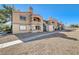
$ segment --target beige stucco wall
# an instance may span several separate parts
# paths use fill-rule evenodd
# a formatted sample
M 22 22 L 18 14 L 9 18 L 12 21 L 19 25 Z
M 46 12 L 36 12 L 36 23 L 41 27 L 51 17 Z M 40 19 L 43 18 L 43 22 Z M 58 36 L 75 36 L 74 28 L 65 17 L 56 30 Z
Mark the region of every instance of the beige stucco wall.
M 12 30 L 13 34 L 25 32 L 27 32 L 27 28 L 25 31 L 21 31 L 20 28 L 21 23 L 22 24 L 26 24 L 26 21 L 20 21 L 20 15 L 25 16 L 27 14 L 18 12 L 13 12 L 13 17 L 12 21 L 13 19 L 12 23 L 13 25 L 12 26 Z
M 12 30 L 13 32 L 14 33 L 12 34 L 19 33 L 19 24 L 13 24 Z
M 41 15 L 34 14 L 33 16 L 32 14 L 32 20 L 35 16 L 36 17 L 38 18 L 42 21 L 38 22 L 33 21 L 32 24 L 33 25 L 42 27 L 40 28 L 42 29 L 36 31 L 39 32 L 43 32 L 43 17 L 39 16 Z
M 29 28 L 30 29 L 29 27 L 31 26 L 27 25 L 26 26 L 26 30 L 20 30 L 20 25 L 18 24 L 13 24 L 13 28 L 12 31 L 13 29 L 13 34 L 19 33 L 23 33 L 30 32 Z
M 32 21 L 32 23 L 29 16 L 28 18 L 28 13 L 15 12 L 13 12 L 13 20 L 12 25 L 13 23 L 12 31 L 13 29 L 13 34 L 20 33 L 28 32 L 32 32 L 31 29 L 35 29 L 34 25 L 35 26 L 40 26 L 41 28 L 42 29 L 36 31 L 39 32 L 43 32 L 43 18 L 40 16 L 36 15 L 32 15 L 32 20 L 34 16 L 35 17 L 41 18 L 39 19 L 42 21 L 38 22 Z M 25 25 L 26 26 L 26 30 L 22 31 L 20 29 L 20 25 Z M 25 21 L 21 20 L 20 21 L 20 16 L 26 16 L 26 20 Z M 32 25 L 33 25 L 33 26 L 32 27 Z

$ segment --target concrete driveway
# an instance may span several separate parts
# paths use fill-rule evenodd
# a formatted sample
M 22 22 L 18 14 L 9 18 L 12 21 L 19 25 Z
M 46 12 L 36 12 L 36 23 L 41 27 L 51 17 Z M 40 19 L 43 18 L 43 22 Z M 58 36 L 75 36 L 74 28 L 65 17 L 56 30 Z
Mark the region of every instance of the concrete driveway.
M 29 32 L 31 33 L 21 33 L 15 34 L 18 38 L 22 40 L 22 39 L 27 38 L 33 37 L 39 35 L 50 33 L 54 33 L 52 32 L 37 32 L 33 33 Z

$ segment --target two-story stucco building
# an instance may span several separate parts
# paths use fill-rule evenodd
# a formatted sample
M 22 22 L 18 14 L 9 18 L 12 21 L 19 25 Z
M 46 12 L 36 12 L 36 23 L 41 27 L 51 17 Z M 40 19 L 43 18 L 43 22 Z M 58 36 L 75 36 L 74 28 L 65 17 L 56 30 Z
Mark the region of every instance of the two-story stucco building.
M 19 33 L 32 32 L 43 32 L 43 19 L 40 15 L 36 14 L 33 13 L 33 11 L 32 7 L 30 7 L 27 12 L 24 12 L 14 11 L 12 15 L 12 33 L 14 34 Z
M 43 17 L 37 14 L 34 14 L 33 11 L 32 7 L 30 7 L 27 12 L 13 11 L 12 16 L 12 32 L 13 34 L 20 33 L 34 32 L 38 32 L 49 31 L 54 31 L 60 29 L 58 30 L 62 30 L 63 26 L 63 24 L 59 23 L 55 18 L 49 17 L 47 21 L 42 19 L 44 18 Z

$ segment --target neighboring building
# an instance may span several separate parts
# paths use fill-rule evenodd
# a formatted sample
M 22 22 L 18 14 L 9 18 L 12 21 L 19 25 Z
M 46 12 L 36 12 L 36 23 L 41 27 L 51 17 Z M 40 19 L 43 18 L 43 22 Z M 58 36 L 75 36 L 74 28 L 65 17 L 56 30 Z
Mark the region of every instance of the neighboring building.
M 43 26 L 46 28 L 43 28 L 47 30 L 45 31 L 51 31 L 49 32 L 54 31 L 55 31 L 58 25 L 58 21 L 57 21 L 53 19 L 51 18 L 53 17 L 48 17 L 50 18 L 46 21 L 44 21 L 46 25 L 47 26 Z
M 64 29 L 64 24 L 60 23 L 58 23 L 58 30 L 60 30 L 60 31 Z
M 49 17 L 47 25 L 47 31 L 54 31 L 54 24 L 52 18 L 53 17 Z
M 31 6 L 28 11 L 29 12 L 21 12 L 17 11 L 13 12 L 12 23 L 12 30 L 13 34 L 19 33 L 32 32 L 43 32 L 43 19 L 40 15 L 36 14 L 33 13 L 33 10 Z
M 49 31 L 49 32 L 59 30 L 63 30 L 64 25 L 63 24 L 58 22 L 55 18 L 49 17 L 50 18 L 46 21 L 44 21 L 44 25 L 42 26 L 44 26 L 44 30 Z

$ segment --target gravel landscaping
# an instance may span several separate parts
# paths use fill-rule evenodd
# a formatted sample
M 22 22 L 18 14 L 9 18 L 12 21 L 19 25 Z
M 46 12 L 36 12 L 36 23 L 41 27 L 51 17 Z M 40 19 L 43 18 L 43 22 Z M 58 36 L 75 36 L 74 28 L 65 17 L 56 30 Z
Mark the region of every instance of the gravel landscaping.
M 18 37 L 14 36 L 16 35 L 9 34 L 11 35 L 0 36 L 0 44 L 12 41 L 17 40 L 18 40 Z
M 68 32 L 64 32 L 58 33 L 51 35 L 45 36 L 31 41 L 18 44 L 8 47 L 0 49 L 0 54 L 3 55 L 1 54 L 6 55 L 78 55 L 79 53 L 79 30 L 78 32 L 79 29 L 74 31 Z

